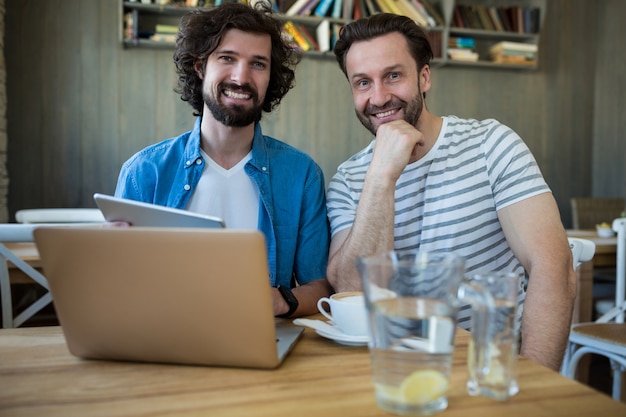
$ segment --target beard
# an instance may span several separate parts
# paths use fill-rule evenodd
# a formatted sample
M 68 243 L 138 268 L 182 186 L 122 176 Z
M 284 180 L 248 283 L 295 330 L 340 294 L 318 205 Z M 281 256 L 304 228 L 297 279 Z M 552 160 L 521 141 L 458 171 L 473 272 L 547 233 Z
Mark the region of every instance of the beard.
M 418 93 L 408 102 L 401 100 L 397 98 L 393 98 L 382 107 L 374 106 L 369 106 L 362 112 L 355 110 L 357 117 L 364 127 L 368 130 L 375 136 L 380 123 L 373 122 L 370 115 L 393 109 L 402 109 L 404 115 L 403 119 L 412 126 L 416 126 L 423 108 L 423 99 L 421 89 L 419 89 Z
M 248 85 L 244 85 L 240 86 L 233 84 L 220 83 L 217 87 L 217 97 L 206 92 L 203 93 L 204 102 L 214 118 L 226 126 L 231 127 L 244 127 L 260 121 L 262 116 L 262 104 L 258 100 L 258 94 Z M 242 106 L 236 105 L 227 106 L 221 101 L 220 97 L 226 89 L 240 93 L 245 93 L 250 94 L 253 105 L 251 109 L 246 109 Z

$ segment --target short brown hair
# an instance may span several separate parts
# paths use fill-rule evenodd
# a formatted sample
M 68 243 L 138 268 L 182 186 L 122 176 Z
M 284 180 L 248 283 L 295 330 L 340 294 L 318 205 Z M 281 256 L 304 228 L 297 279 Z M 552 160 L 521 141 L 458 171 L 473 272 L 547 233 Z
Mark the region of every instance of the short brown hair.
M 339 38 L 335 44 L 334 51 L 337 61 L 343 73 L 347 76 L 345 64 L 345 58 L 349 50 L 354 42 L 370 40 L 380 36 L 395 32 L 402 34 L 406 40 L 411 54 L 418 66 L 418 72 L 424 66 L 429 64 L 433 57 L 432 49 L 426 31 L 408 17 L 387 13 L 377 13 L 366 18 L 362 18 L 343 26 L 340 32 Z

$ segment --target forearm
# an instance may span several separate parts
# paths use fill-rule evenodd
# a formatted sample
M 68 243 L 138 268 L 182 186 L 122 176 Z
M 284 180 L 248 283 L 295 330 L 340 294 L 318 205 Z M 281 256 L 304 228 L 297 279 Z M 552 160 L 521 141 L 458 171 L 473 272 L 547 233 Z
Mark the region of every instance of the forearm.
M 317 302 L 320 298 L 332 295 L 332 288 L 326 278 L 322 278 L 299 286 L 292 289 L 292 293 L 298 301 L 298 307 L 294 313 L 289 317 L 294 318 L 314 314 L 318 312 L 317 307 Z M 284 314 L 288 312 L 289 306 L 277 288 L 272 287 L 273 311 L 275 316 Z
M 366 180 L 357 209 L 354 223 L 347 236 L 338 248 L 332 248 L 335 242 L 331 243 L 331 254 L 329 261 L 327 276 L 330 282 L 337 292 L 358 290 L 362 289 L 361 282 L 355 266 L 355 259 L 360 256 L 368 256 L 393 249 L 394 233 L 394 197 L 395 183 L 390 185 L 368 184 L 368 180 Z
M 323 297 L 328 297 L 333 293 L 333 289 L 326 278 L 312 281 L 308 283 L 299 286 L 293 289 L 293 294 L 298 300 L 299 304 L 297 309 L 293 316 L 296 317 L 309 315 L 318 313 L 317 304 L 318 300 Z
M 522 322 L 522 344 L 521 351 L 522 355 L 556 371 L 560 369 L 570 330 L 572 313 L 576 291 L 577 279 L 575 273 L 571 267 L 566 269 L 562 268 L 558 271 L 538 272 L 530 275 L 528 292 L 526 298 Z M 547 274 L 555 274 L 554 276 L 567 277 L 560 279 L 546 279 Z M 536 282 L 533 286 L 533 278 Z

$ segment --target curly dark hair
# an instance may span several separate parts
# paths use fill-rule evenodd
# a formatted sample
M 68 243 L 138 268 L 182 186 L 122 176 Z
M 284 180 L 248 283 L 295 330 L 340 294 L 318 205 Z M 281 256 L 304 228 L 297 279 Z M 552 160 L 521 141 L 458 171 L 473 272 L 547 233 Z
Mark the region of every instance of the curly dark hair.
M 433 53 L 426 31 L 418 25 L 411 19 L 407 17 L 389 13 L 378 13 L 365 18 L 361 18 L 342 27 L 339 37 L 334 48 L 334 52 L 337 61 L 343 73 L 347 76 L 345 64 L 345 59 L 348 52 L 354 42 L 370 40 L 374 38 L 395 32 L 402 34 L 405 38 L 407 42 L 409 50 L 417 65 L 418 71 L 423 67 L 430 64 L 430 62 L 433 58 Z
M 173 56 L 179 83 L 174 90 L 181 95 L 181 100 L 188 102 L 194 110 L 194 115 L 201 115 L 203 111 L 202 79 L 196 74 L 195 67 L 196 63 L 204 69 L 209 56 L 220 44 L 225 33 L 232 28 L 251 33 L 270 35 L 272 45 L 269 83 L 262 109 L 266 112 L 270 112 L 277 107 L 284 96 L 295 84 L 295 67 L 299 62 L 301 57 L 298 52 L 288 45 L 282 35 L 282 23 L 271 15 L 272 11 L 268 2 L 260 1 L 254 7 L 240 3 L 226 3 L 210 9 L 196 9 L 182 17 L 176 42 L 176 49 Z

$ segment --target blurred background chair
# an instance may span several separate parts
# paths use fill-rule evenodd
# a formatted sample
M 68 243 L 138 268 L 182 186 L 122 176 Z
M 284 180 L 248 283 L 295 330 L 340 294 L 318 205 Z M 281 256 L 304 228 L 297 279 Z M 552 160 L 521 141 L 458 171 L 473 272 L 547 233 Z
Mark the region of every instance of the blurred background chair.
M 21 244 L 22 243 L 33 242 L 33 229 L 40 225 L 12 224 L 0 224 L 0 298 L 2 313 L 2 328 L 9 328 L 18 327 L 31 318 L 52 301 L 47 282 L 42 273 L 22 259 L 18 251 L 14 252 L 16 245 L 11 246 L 11 243 Z M 13 294 L 9 262 L 13 265 L 27 277 L 26 283 L 36 283 L 40 286 L 32 288 L 26 302 L 17 304 L 25 304 L 25 308 L 14 318 Z M 45 292 L 41 296 L 39 288 L 43 288 Z
M 615 219 L 620 217 L 625 208 L 625 202 L 623 198 L 571 198 L 570 201 L 572 213 L 573 225 L 573 229 L 595 229 L 596 225 L 605 222 L 610 224 Z
M 593 198 L 570 198 L 573 222 L 573 228 L 578 230 L 595 229 L 597 224 L 606 223 L 611 224 L 614 219 L 622 217 L 625 209 L 625 201 L 621 198 Z M 613 302 L 615 290 L 615 281 L 616 271 L 615 267 L 611 266 L 597 267 L 594 267 L 594 281 L 593 288 L 594 310 L 595 314 L 599 316 L 605 313 L 613 306 Z
M 586 262 L 591 261 L 595 253 L 595 245 L 593 241 L 585 239 L 579 238 L 568 238 L 569 243 L 573 258 L 573 265 L 574 269 L 578 268 L 582 262 Z
M 34 244 L 32 232 L 35 228 L 43 225 L 70 226 L 96 225 L 105 221 L 99 209 L 79 208 L 50 208 L 48 209 L 26 209 L 17 211 L 15 216 L 18 223 L 0 224 L 0 298 L 3 328 L 19 327 L 32 318 L 52 302 L 47 281 L 41 271 L 27 262 L 25 258 L 39 258 Z M 12 285 L 21 285 L 20 291 L 12 291 Z
M 626 401 L 622 396 L 621 382 L 626 368 L 626 326 L 624 322 L 626 307 L 626 218 L 616 218 L 612 224 L 612 228 L 617 234 L 617 269 L 615 299 L 615 306 L 594 322 L 576 324 L 572 326 L 562 370 L 566 377 L 575 378 L 577 365 L 581 358 L 587 354 L 594 354 L 603 356 L 609 359 L 613 376 L 612 395 L 615 400 Z

